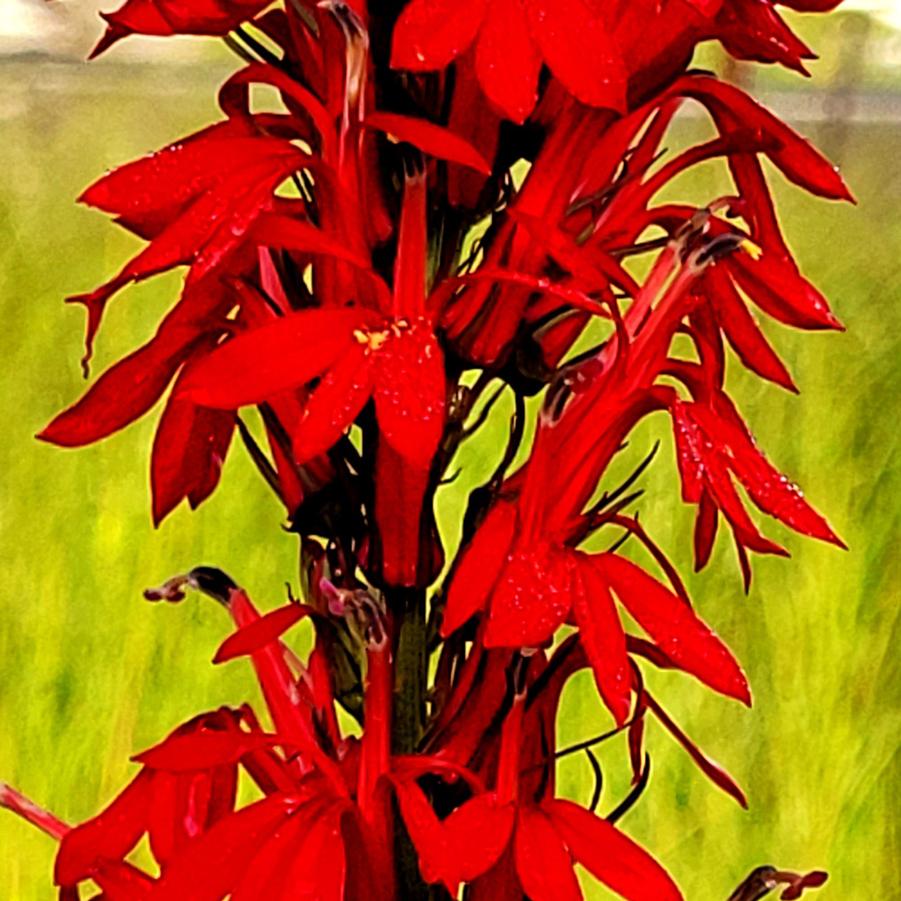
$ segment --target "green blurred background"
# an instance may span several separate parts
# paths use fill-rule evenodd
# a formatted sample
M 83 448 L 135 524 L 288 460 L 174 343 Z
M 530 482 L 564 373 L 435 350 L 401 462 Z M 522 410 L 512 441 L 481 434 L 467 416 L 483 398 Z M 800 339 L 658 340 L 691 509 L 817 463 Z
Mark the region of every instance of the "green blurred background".
M 813 66 L 813 83 L 780 73 L 735 71 L 839 161 L 859 200 L 858 207 L 819 203 L 776 181 L 780 211 L 803 268 L 831 297 L 849 332 L 812 336 L 767 326 L 803 391 L 799 399 L 735 373 L 730 375 L 740 406 L 773 460 L 799 482 L 849 542 L 848 554 L 770 529 L 792 549 L 793 560 L 757 559 L 752 593 L 742 594 L 731 547 L 722 539 L 707 573 L 688 579 L 701 612 L 734 647 L 750 674 L 756 705 L 748 712 L 675 675 L 652 673 L 649 681 L 677 721 L 748 788 L 752 809 L 746 813 L 704 780 L 666 734 L 651 724 L 652 788 L 621 824 L 669 866 L 691 901 L 722 901 L 752 867 L 763 863 L 831 871 L 822 899 L 899 898 L 898 743 L 901 730 L 897 644 L 899 481 L 897 438 L 901 418 L 897 297 L 901 257 L 901 37 L 885 22 L 852 12 L 800 23 L 825 60 Z M 69 821 L 89 817 L 130 778 L 129 757 L 199 710 L 256 697 L 250 669 L 240 661 L 216 670 L 208 663 L 227 626 L 220 609 L 196 599 L 177 607 L 154 607 L 141 601 L 141 589 L 202 562 L 222 566 L 268 607 L 282 601 L 286 579 L 296 583 L 296 540 L 280 530 L 281 512 L 240 452 L 231 454 L 220 490 L 197 514 L 179 510 L 157 532 L 150 527 L 147 461 L 155 414 L 95 447 L 71 453 L 36 443 L 32 436 L 56 411 L 79 396 L 82 312 L 62 307 L 61 297 L 93 286 L 114 272 L 137 243 L 98 215 L 73 204 L 77 193 L 106 168 L 173 140 L 214 117 L 214 89 L 232 64 L 205 45 L 181 44 L 174 57 L 153 43 L 87 67 L 36 42 L 31 53 L 0 54 L 0 272 L 3 365 L 0 522 L 0 776 Z M 665 445 L 647 478 L 641 517 L 684 572 L 689 572 L 690 511 L 679 505 L 666 423 L 657 419 L 632 441 L 637 453 L 659 436 Z M 10 815 L 0 815 L 0 900 L 49 900 L 53 842 Z M 95 372 L 147 338 L 178 290 L 178 277 L 165 277 L 126 292 L 111 305 L 95 361 Z M 607 726 L 589 682 L 578 678 L 568 690 L 560 727 L 563 742 L 589 737 Z M 726 190 L 725 174 L 713 164 L 682 183 L 681 190 L 702 201 Z M 612 808 L 624 786 L 622 741 L 601 755 L 610 776 L 601 809 Z M 584 758 L 570 758 L 561 767 L 561 788 L 586 800 L 592 787 Z M 465 454 L 478 473 L 491 468 L 500 434 L 490 426 Z M 452 489 L 441 498 L 445 529 L 453 535 L 461 498 Z M 0 32 L 0 53 L 27 46 L 24 41 Z M 683 140 L 702 126 L 689 118 L 679 126 Z

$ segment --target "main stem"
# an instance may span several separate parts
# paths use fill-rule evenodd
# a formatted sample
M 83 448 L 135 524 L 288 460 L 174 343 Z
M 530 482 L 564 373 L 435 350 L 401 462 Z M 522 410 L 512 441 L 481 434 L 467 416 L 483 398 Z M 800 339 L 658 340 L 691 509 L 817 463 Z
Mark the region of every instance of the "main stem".
M 415 754 L 424 728 L 427 681 L 426 628 L 425 617 L 425 591 L 417 589 L 391 589 L 388 594 L 388 601 L 395 627 L 395 656 L 394 713 L 392 729 L 392 753 L 400 755 Z M 397 825 L 395 840 L 396 848 L 398 897 L 409 901 L 429 901 L 436 897 L 422 880 L 419 871 L 416 853 L 399 817 L 395 817 Z

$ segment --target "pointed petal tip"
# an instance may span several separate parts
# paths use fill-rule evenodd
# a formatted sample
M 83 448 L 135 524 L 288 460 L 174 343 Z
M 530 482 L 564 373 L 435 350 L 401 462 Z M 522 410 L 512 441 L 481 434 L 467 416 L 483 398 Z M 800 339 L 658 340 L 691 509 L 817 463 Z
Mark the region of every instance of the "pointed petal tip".
M 36 440 L 61 448 L 71 448 L 81 446 L 82 442 L 75 440 L 70 436 L 67 436 L 66 430 L 59 426 L 59 421 L 60 417 L 58 416 L 34 436 Z
M 90 52 L 87 58 L 88 61 L 92 61 L 104 53 L 120 40 L 126 36 L 128 32 L 110 21 L 108 14 L 100 13 L 101 18 L 107 23 L 106 30 L 97 43 Z

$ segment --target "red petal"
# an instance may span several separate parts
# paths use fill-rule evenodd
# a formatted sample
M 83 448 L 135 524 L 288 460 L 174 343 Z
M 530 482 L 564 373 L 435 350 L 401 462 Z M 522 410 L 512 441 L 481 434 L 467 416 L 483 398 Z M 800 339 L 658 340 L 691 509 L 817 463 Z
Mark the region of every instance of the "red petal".
M 234 430 L 236 420 L 233 412 L 213 410 L 199 407 L 179 394 L 187 369 L 180 376 L 160 419 L 154 439 L 151 458 L 151 481 L 153 501 L 153 521 L 156 526 L 184 499 L 188 498 L 193 509 L 211 494 L 217 485 Z
M 456 894 L 458 885 L 450 874 L 452 865 L 445 842 L 441 824 L 431 804 L 425 794 L 415 781 L 405 781 L 395 780 L 395 791 L 404 824 L 418 855 L 420 872 L 426 883 L 444 882 L 451 894 Z
M 229 409 L 260 402 L 282 391 L 300 386 L 322 373 L 354 345 L 353 330 L 360 322 L 362 311 L 351 309 L 312 309 L 294 313 L 228 341 L 198 364 L 186 381 L 183 389 L 186 396 L 198 404 L 216 408 Z
M 303 682 L 299 686 L 286 662 L 281 646 L 269 643 L 252 654 L 252 662 L 273 722 L 278 733 L 291 741 L 315 759 L 321 759 L 322 751 L 312 738 L 312 712 L 303 695 Z M 236 625 L 242 627 L 259 620 L 261 617 L 244 591 L 232 592 L 229 603 L 229 608 Z
M 718 526 L 718 509 L 709 492 L 704 491 L 700 499 L 694 534 L 695 570 L 699 571 L 704 568 L 709 560 L 712 550 Z
M 393 302 L 392 306 L 396 318 L 409 317 L 418 320 L 425 315 L 426 271 L 428 254 L 426 178 L 424 174 L 406 175 L 405 180 L 394 269 Z
M 181 853 L 170 862 L 151 896 L 156 901 L 170 901 L 177 898 L 189 898 L 193 901 L 220 901 L 236 887 L 244 872 L 261 846 L 287 819 L 297 807 L 297 800 L 282 795 L 272 795 L 228 816 L 183 849 Z
M 423 558 L 428 549 L 422 545 L 431 539 L 423 525 L 424 517 L 431 515 L 423 509 L 423 502 L 429 479 L 429 469 L 411 463 L 394 450 L 390 443 L 380 441 L 376 450 L 375 515 L 380 539 L 383 577 L 389 585 L 417 586 L 423 578 L 432 581 L 430 560 Z
M 514 856 L 511 846 L 493 868 L 484 876 L 476 880 L 469 889 L 468 901 L 523 901 L 523 891 L 516 874 Z
M 522 123 L 533 110 L 538 97 L 538 81 L 542 60 L 532 39 L 521 0 L 492 0 L 476 48 L 475 66 L 480 85 L 485 95 L 498 110 L 514 122 Z
M 597 558 L 609 583 L 619 599 L 639 624 L 654 640 L 675 664 L 715 690 L 750 705 L 750 695 L 746 678 L 729 650 L 680 598 L 633 563 L 615 554 L 605 554 Z
M 195 200 L 157 235 L 145 249 L 126 264 L 116 276 L 90 294 L 71 297 L 69 301 L 82 303 L 88 307 L 88 348 L 98 327 L 105 305 L 112 296 L 130 282 L 140 281 L 182 264 L 193 264 L 188 284 L 192 286 L 214 270 L 247 240 L 247 232 L 253 223 L 273 202 L 272 193 L 282 180 L 300 167 L 306 157 L 288 142 L 282 142 L 279 151 L 229 175 Z
M 692 411 L 700 405 L 689 405 L 677 402 L 672 405 L 672 411 L 681 471 L 683 480 L 683 497 L 689 503 L 699 503 L 703 494 L 707 492 L 730 522 L 739 543 L 759 553 L 788 554 L 783 548 L 763 536 L 751 520 L 732 482 L 721 442 L 712 440 L 717 431 L 709 433 L 698 426 Z
M 96 816 L 68 832 L 62 839 L 55 863 L 54 880 L 57 885 L 73 885 L 91 876 L 101 860 L 113 861 L 123 859 L 134 847 L 147 827 L 147 813 L 153 787 L 153 774 L 147 770 L 142 770 L 111 804 Z
M 232 901 L 260 901 L 260 899 L 280 899 L 284 896 L 277 894 L 285 889 L 286 875 L 290 864 L 309 829 L 309 823 L 303 816 L 295 814 L 273 833 L 253 859 L 231 896 Z
M 744 129 L 752 129 L 777 142 L 778 149 L 766 153 L 789 180 L 822 197 L 840 200 L 853 200 L 852 196 L 837 170 L 816 148 L 739 88 L 708 76 L 689 76 L 679 80 L 673 88 L 674 93 L 696 98 L 710 107 L 715 116 L 722 116 Z
M 148 343 L 106 370 L 84 396 L 71 407 L 59 414 L 37 437 L 42 440 L 65 447 L 83 446 L 99 440 L 126 426 L 148 411 L 160 397 L 198 338 L 198 330 L 191 328 L 177 328 L 162 331 Z
M 497 501 L 471 542 L 464 550 L 448 591 L 447 601 L 440 633 L 446 638 L 459 628 L 485 606 L 491 591 L 500 576 L 514 536 L 517 524 L 516 505 L 505 501 Z
M 748 803 L 744 793 L 728 772 L 723 769 L 720 765 L 705 755 L 695 743 L 691 740 L 649 694 L 645 693 L 647 705 L 654 713 L 663 726 L 672 734 L 706 776 L 720 788 L 732 797 L 743 807 L 747 809 Z
M 472 42 L 482 21 L 486 0 L 413 0 L 406 7 L 397 22 L 393 35 L 391 65 L 396 68 L 418 71 L 426 71 L 444 68 Z
M 233 764 L 215 767 L 212 771 L 176 772 L 159 771 L 155 773 L 153 797 L 148 829 L 150 843 L 154 857 L 163 866 L 190 841 L 217 821 L 233 811 L 237 785 L 237 767 Z
M 681 901 L 682 895 L 669 875 L 651 856 L 626 836 L 610 824 L 570 801 L 562 800 L 551 800 L 542 805 L 555 830 L 566 843 L 575 859 L 601 882 L 629 901 Z
M 473 145 L 463 138 L 448 129 L 421 118 L 386 112 L 376 112 L 368 115 L 364 121 L 363 125 L 383 132 L 393 139 L 413 145 L 428 155 L 441 160 L 461 165 L 487 175 L 492 171 L 490 165 Z
M 297 463 L 302 464 L 329 450 L 352 424 L 372 394 L 373 386 L 373 371 L 372 358 L 363 346 L 357 345 L 339 359 L 313 391 L 304 408 L 303 417 L 294 434 L 293 451 Z
M 487 872 L 498 860 L 508 844 L 514 823 L 515 813 L 512 805 L 499 803 L 493 795 L 481 794 L 466 802 L 442 822 L 455 871 L 455 877 L 458 881 L 468 883 Z
M 103 15 L 109 24 L 107 32 L 92 52 L 91 56 L 96 57 L 119 39 L 133 33 L 160 36 L 179 34 L 208 35 L 224 35 L 242 23 L 252 18 L 270 3 L 266 0 L 197 0 L 188 3 L 182 0 L 129 0 L 117 10 Z
M 308 899 L 318 901 L 343 901 L 346 867 L 345 849 L 340 827 L 340 818 L 334 810 L 326 812 L 320 810 L 313 813 L 307 823 L 307 831 L 289 864 L 284 869 L 285 899 Z M 261 899 L 266 895 L 258 895 Z
M 101 897 L 104 901 L 145 901 L 150 898 L 155 883 L 152 878 L 132 865 L 126 862 L 103 861 L 99 865 L 98 870 L 92 877 L 104 893 Z
M 581 0 L 525 0 L 533 38 L 538 45 L 546 62 L 553 73 L 570 93 L 586 104 L 621 111 L 625 110 L 626 69 L 604 21 Z
M 81 202 L 117 216 L 120 223 L 146 237 L 155 236 L 195 199 L 201 194 L 212 189 L 234 172 L 258 162 L 271 154 L 284 152 L 287 145 L 283 140 L 256 136 L 248 120 L 236 119 L 218 123 L 161 150 L 115 169 L 87 188 L 79 198 Z
M 556 551 L 547 545 L 538 545 L 532 549 L 515 551 L 508 559 L 491 600 L 490 615 L 484 641 L 486 647 L 537 647 L 546 643 L 565 620 L 570 610 L 573 564 L 569 554 Z
M 151 768 L 173 772 L 183 772 L 195 770 L 206 770 L 236 762 L 249 751 L 271 746 L 279 741 L 277 737 L 258 734 L 250 734 L 237 731 L 202 729 L 184 734 L 175 733 L 159 744 L 135 756 L 133 760 Z
M 300 110 L 309 115 L 326 147 L 333 141 L 334 125 L 329 113 L 316 96 L 284 71 L 265 63 L 252 63 L 245 68 L 235 73 L 224 83 L 219 92 L 219 105 L 225 113 L 238 121 L 245 120 L 250 114 L 250 85 L 255 83 L 270 84 L 278 90 L 287 106 L 293 111 Z
M 773 349 L 750 313 L 730 280 L 719 267 L 713 266 L 706 277 L 712 290 L 712 298 L 717 321 L 728 341 L 744 365 L 753 372 L 791 391 L 798 391 L 785 365 Z
M 447 387 L 443 355 L 431 327 L 423 321 L 387 337 L 384 345 L 375 353 L 376 371 L 375 401 L 377 417 L 381 431 L 395 450 L 413 465 L 427 468 L 431 463 L 444 431 Z
M 514 842 L 514 851 L 517 874 L 525 892 L 532 901 L 580 901 L 583 897 L 574 872 L 574 865 L 569 853 L 548 816 L 538 807 L 525 806 L 519 809 Z
M 305 221 L 284 215 L 272 213 L 262 217 L 253 229 L 253 236 L 260 244 L 273 248 L 324 256 L 349 263 L 359 269 L 366 271 L 371 269 L 370 262 L 353 251 L 342 241 Z
M 172 27 L 163 16 L 152 0 L 126 0 L 125 4 L 115 12 L 101 15 L 109 23 L 106 31 L 88 57 L 92 59 L 98 56 L 119 40 L 133 33 L 161 36 L 172 35 Z
M 717 434 L 730 453 L 729 464 L 755 504 L 764 512 L 803 534 L 844 547 L 843 543 L 820 514 L 810 506 L 799 489 L 766 459 L 734 409 L 730 407 L 724 416 L 718 416 L 706 408 L 698 406 L 694 413 L 709 434 Z
M 242 627 L 221 644 L 213 659 L 213 663 L 222 663 L 232 659 L 254 653 L 269 644 L 278 640 L 282 634 L 310 613 L 310 608 L 301 604 L 293 603 L 269 612 L 260 618 Z
M 599 692 L 615 719 L 617 726 L 623 725 L 628 718 L 631 704 L 631 669 L 627 653 L 625 637 L 609 587 L 604 579 L 602 569 L 593 558 L 585 554 L 578 554 L 576 558 L 578 563 L 572 602 L 574 615 L 579 628 L 579 638 L 591 665 Z
M 738 253 L 724 263 L 737 284 L 748 297 L 766 313 L 781 322 L 798 328 L 814 330 L 827 329 L 841 329 L 842 325 L 832 312 L 826 299 L 799 271 L 791 261 L 765 251 L 756 261 L 748 253 Z

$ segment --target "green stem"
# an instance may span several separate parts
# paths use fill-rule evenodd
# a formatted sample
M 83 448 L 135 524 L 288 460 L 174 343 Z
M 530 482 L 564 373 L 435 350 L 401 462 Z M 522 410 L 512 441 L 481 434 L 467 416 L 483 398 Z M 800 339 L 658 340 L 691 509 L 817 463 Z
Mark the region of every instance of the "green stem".
M 387 596 L 395 627 L 394 710 L 392 737 L 392 753 L 405 755 L 415 753 L 424 728 L 425 702 L 427 675 L 425 606 L 425 591 L 413 589 L 392 589 Z M 398 897 L 412 901 L 428 901 L 433 897 L 421 878 L 415 851 L 398 815 L 395 840 L 397 867 Z
M 389 604 L 394 618 L 396 639 L 395 654 L 394 713 L 392 748 L 395 754 L 410 754 L 415 753 L 424 728 L 427 670 L 425 604 L 425 592 L 417 589 L 394 589 L 389 596 Z

